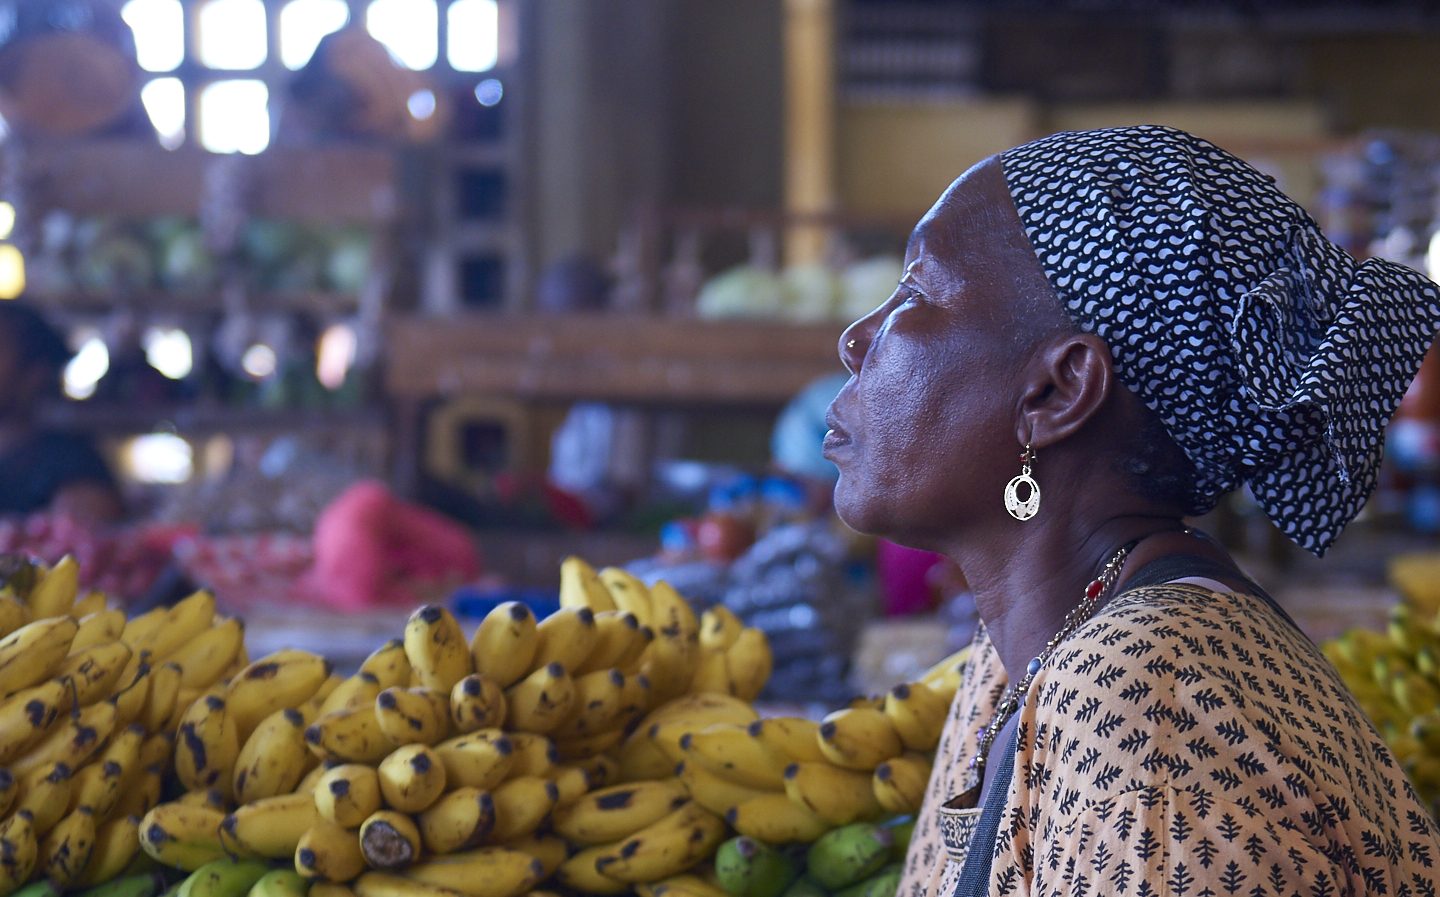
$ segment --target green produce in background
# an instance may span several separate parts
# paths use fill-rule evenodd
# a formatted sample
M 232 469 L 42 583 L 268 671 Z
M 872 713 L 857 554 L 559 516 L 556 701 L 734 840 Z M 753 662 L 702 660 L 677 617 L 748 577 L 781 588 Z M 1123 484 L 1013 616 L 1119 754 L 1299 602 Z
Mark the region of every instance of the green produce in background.
M 734 897 L 779 897 L 799 875 L 799 864 L 790 857 L 760 842 L 741 836 L 726 841 L 719 847 L 715 860 L 716 875 L 722 887 Z
M 810 848 L 807 855 L 808 874 L 823 887 L 832 890 L 846 887 L 875 873 L 889 861 L 894 838 L 890 830 L 870 823 L 855 823 L 834 829 L 821 836 Z
M 801 875 L 785 891 L 781 897 L 829 897 L 828 892 L 808 875 Z
M 222 859 L 205 864 L 194 872 L 182 883 L 177 897 L 245 897 L 255 883 L 271 869 L 268 865 L 259 861 Z
M 894 897 L 899 884 L 903 868 L 902 863 L 890 863 L 882 868 L 878 873 L 836 892 L 835 897 Z
M 157 872 L 118 878 L 79 892 L 78 897 L 153 897 L 165 889 L 165 877 Z

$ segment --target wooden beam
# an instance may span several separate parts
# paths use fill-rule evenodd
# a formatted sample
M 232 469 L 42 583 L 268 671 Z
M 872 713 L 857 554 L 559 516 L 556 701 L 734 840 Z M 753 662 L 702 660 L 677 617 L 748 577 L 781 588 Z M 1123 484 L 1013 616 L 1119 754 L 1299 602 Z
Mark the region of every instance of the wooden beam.
M 785 0 L 785 211 L 802 215 L 823 214 L 835 210 L 835 63 L 835 19 L 834 0 Z M 796 226 L 787 230 L 784 255 L 787 264 L 820 262 L 825 256 L 828 229 L 818 226 Z

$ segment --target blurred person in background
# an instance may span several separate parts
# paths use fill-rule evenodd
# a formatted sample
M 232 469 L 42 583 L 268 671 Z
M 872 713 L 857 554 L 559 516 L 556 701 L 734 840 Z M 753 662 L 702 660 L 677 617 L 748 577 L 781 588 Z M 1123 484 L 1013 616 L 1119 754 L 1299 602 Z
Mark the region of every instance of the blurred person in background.
M 62 372 L 72 356 L 61 336 L 32 307 L 13 301 L 0 303 L 0 514 L 27 514 L 47 512 L 68 516 L 84 524 L 110 523 L 123 515 L 121 499 L 108 468 L 92 444 L 80 435 L 46 429 L 37 422 L 37 410 L 44 401 L 59 396 Z

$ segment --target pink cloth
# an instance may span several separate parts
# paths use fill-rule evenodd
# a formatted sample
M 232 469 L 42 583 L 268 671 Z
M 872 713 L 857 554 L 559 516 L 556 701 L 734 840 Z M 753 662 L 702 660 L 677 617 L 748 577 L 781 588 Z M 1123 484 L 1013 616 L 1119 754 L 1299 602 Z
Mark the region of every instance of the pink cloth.
M 405 604 L 415 600 L 410 584 L 420 582 L 464 581 L 476 578 L 482 568 L 478 551 L 465 528 L 432 511 L 399 500 L 379 481 L 363 481 L 346 490 L 323 511 L 316 523 L 313 539 L 315 559 L 313 583 L 326 602 L 342 609 L 357 609 L 378 604 Z
M 877 543 L 876 567 L 885 615 L 891 616 L 930 613 L 936 608 L 936 589 L 927 576 L 934 566 L 945 561 L 944 555 L 909 548 L 881 539 Z

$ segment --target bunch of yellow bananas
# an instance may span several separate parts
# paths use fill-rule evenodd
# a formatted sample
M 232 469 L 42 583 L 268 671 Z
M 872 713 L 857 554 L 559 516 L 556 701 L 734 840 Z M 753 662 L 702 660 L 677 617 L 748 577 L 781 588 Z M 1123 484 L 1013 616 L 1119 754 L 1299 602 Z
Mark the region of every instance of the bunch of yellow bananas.
M 618 773 L 619 762 L 607 755 L 648 711 L 674 696 L 685 700 L 710 642 L 724 663 L 723 687 L 746 698 L 723 697 L 755 718 L 748 704 L 768 677 L 770 656 L 763 634 L 736 625 L 703 645 L 699 622 L 685 600 L 663 582 L 651 588 L 618 569 L 599 572 L 573 557 L 562 566 L 562 609 L 539 623 L 523 604 L 503 603 L 486 616 L 468 643 L 455 616 L 440 606 L 421 607 L 409 618 L 403 637 L 381 646 L 348 678 L 333 676 L 323 659 L 298 651 L 278 651 L 195 696 L 179 717 L 175 767 L 190 794 L 152 809 L 141 825 L 144 849 L 161 863 L 193 870 L 224 855 L 265 859 L 292 858 L 297 872 L 311 880 L 347 887 L 360 897 L 421 897 L 438 889 L 478 897 L 516 897 L 556 870 L 569 854 L 565 840 L 536 830 Z M 682 871 L 710 854 L 726 832 L 723 820 L 694 803 L 674 823 L 705 828 L 706 837 L 685 842 L 682 862 L 669 841 L 658 845 L 666 875 Z M 650 850 L 635 848 L 614 871 L 629 881 L 648 881 Z
M 186 689 L 202 690 L 226 674 L 243 654 L 243 631 L 238 621 L 216 618 L 214 598 L 205 591 L 127 622 L 122 610 L 107 610 L 105 596 L 97 591 L 79 595 L 77 563 L 68 556 L 49 569 L 29 561 L 10 571 L 0 595 L 0 844 L 0 895 L 9 895 L 30 879 L 47 879 L 59 887 L 95 885 L 119 877 L 138 862 L 140 818 L 159 802 L 162 780 L 172 756 L 174 723 Z
M 1391 607 L 1385 633 L 1356 628 L 1321 643 L 1321 648 L 1405 768 L 1418 792 L 1431 804 L 1440 806 L 1440 617 L 1407 601 Z

